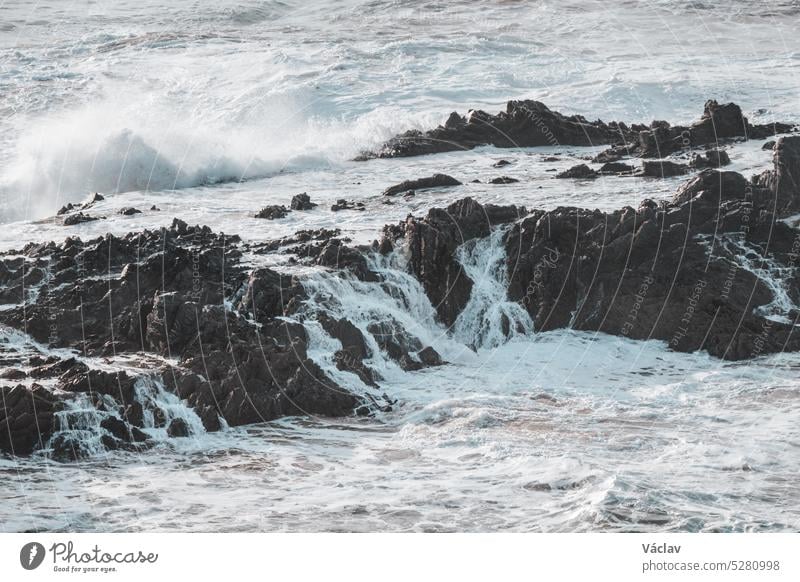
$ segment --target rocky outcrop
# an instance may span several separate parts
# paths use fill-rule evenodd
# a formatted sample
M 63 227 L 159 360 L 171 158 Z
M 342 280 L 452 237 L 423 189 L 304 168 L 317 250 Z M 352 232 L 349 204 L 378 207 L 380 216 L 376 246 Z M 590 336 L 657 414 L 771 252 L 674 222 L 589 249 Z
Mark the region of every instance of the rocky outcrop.
M 702 169 L 703 168 L 720 168 L 723 166 L 729 165 L 731 161 L 728 155 L 724 150 L 718 149 L 709 149 L 703 154 L 697 154 L 693 156 L 690 165 L 694 168 Z
M 0 284 L 8 307 L 0 311 L 0 323 L 25 333 L 41 344 L 74 350 L 83 356 L 110 356 L 151 354 L 170 358 L 174 363 L 157 369 L 166 386 L 195 410 L 207 430 L 218 430 L 223 422 L 233 426 L 274 419 L 285 415 L 308 414 L 339 416 L 368 411 L 371 404 L 333 382 L 307 354 L 308 340 L 303 326 L 281 319 L 300 308 L 306 295 L 296 279 L 263 267 L 248 273 L 240 261 L 239 239 L 175 220 L 170 228 L 87 240 L 70 238 L 60 244 L 33 245 L 0 256 Z M 16 379 L 31 377 L 58 387 L 57 393 L 43 386 L 3 388 L 1 451 L 24 455 L 49 443 L 52 456 L 65 461 L 87 453 L 67 436 L 54 435 L 53 415 L 69 400 L 83 395 L 106 412 L 101 441 L 106 450 L 147 446 L 147 436 L 141 432 L 146 418 L 153 416 L 136 396 L 137 377 L 124 373 L 93 369 L 78 359 L 41 358 L 41 365 L 26 370 L 26 358 L 16 357 Z M 307 259 L 347 270 L 366 279 L 374 276 L 366 267 L 364 255 L 335 238 L 325 237 L 323 249 Z M 183 435 L 186 429 L 178 423 L 167 427 L 170 434 Z M 314 239 L 314 233 L 297 241 Z M 35 432 L 31 421 L 38 419 Z
M 330 209 L 331 211 L 336 212 L 344 210 L 352 210 L 363 211 L 366 209 L 364 203 L 360 202 L 356 202 L 348 201 L 345 199 L 338 199 L 335 204 L 332 205 Z
M 793 125 L 786 123 L 776 123 L 765 125 L 752 125 L 742 113 L 741 108 L 734 103 L 720 104 L 714 100 L 708 100 L 705 105 L 701 119 L 689 126 L 673 126 L 665 121 L 653 121 L 648 128 L 640 130 L 634 139 L 628 139 L 598 155 L 597 161 L 612 161 L 628 156 L 635 156 L 645 158 L 663 158 L 681 150 L 717 145 L 735 139 L 762 139 L 768 136 L 793 131 Z M 715 166 L 722 165 L 719 158 Z
M 734 103 L 721 104 L 713 100 L 707 101 L 701 118 L 691 126 L 672 126 L 664 121 L 654 121 L 650 125 L 634 124 L 630 126 L 617 122 L 589 121 L 581 115 L 566 116 L 551 110 L 540 101 L 508 101 L 505 111 L 493 115 L 479 110 L 470 110 L 464 117 L 453 111 L 443 125 L 424 132 L 413 130 L 397 136 L 375 152 L 365 152 L 358 159 L 412 156 L 469 149 L 484 145 L 500 147 L 563 146 L 594 146 L 606 144 L 615 146 L 599 155 L 595 161 L 603 163 L 629 156 L 662 158 L 678 150 L 707 145 L 734 138 L 762 139 L 768 136 L 791 131 L 793 126 L 784 122 L 765 125 L 752 125 L 742 113 L 740 107 Z
M 593 179 L 597 177 L 598 173 L 587 165 L 585 164 L 579 164 L 557 174 L 555 177 L 559 179 Z
M 384 196 L 395 196 L 402 193 L 424 189 L 449 187 L 461 185 L 462 183 L 449 175 L 441 174 L 433 174 L 432 176 L 411 180 L 407 180 L 398 184 L 386 188 L 383 193 Z
M 77 213 L 68 215 L 64 218 L 63 222 L 64 226 L 72 226 L 88 222 L 92 222 L 100 219 L 99 218 L 82 212 Z
M 464 272 L 454 253 L 461 244 L 470 239 L 487 236 L 493 227 L 515 221 L 526 213 L 522 207 L 509 206 L 481 205 L 470 198 L 465 198 L 443 209 L 431 209 L 423 220 L 411 217 L 398 226 L 385 229 L 386 237 L 390 239 L 402 236 L 407 240 L 410 270 L 421 283 L 442 321 L 448 325 L 452 324 L 469 299 L 472 286 L 472 282 Z
M 291 200 L 290 206 L 292 210 L 302 211 L 311 210 L 317 206 L 317 204 L 312 202 L 309 195 L 304 192 L 294 196 Z
M 255 218 L 259 218 L 271 220 L 280 219 L 285 218 L 288 214 L 289 210 L 283 205 L 268 205 L 255 214 Z
M 678 176 L 688 173 L 689 169 L 687 165 L 674 162 L 664 160 L 664 161 L 643 161 L 641 172 L 637 175 L 648 177 L 663 178 Z
M 517 183 L 520 181 L 515 178 L 507 176 L 502 176 L 494 178 L 489 180 L 489 184 L 497 185 L 506 184 Z
M 484 145 L 493 145 L 497 147 L 525 147 L 551 145 L 588 145 L 611 144 L 632 136 L 631 130 L 623 124 L 611 123 L 607 124 L 601 121 L 591 122 L 579 115 L 566 116 L 551 110 L 541 102 L 530 100 L 508 102 L 505 111 L 493 115 L 479 110 L 471 110 L 464 116 L 452 112 L 444 125 L 425 132 L 415 130 L 409 131 L 392 139 L 376 152 L 366 152 L 358 159 L 411 156 L 469 149 Z
M 638 208 L 627 207 L 610 213 L 563 206 L 551 211 L 534 211 L 521 220 L 513 218 L 520 211 L 512 207 L 488 208 L 466 198 L 443 210 L 431 210 L 425 219 L 409 218 L 403 226 L 385 229 L 387 239 L 404 238 L 408 246 L 411 272 L 421 281 L 444 324 L 452 325 L 468 301 L 472 284 L 453 259 L 456 247 L 471 237 L 486 237 L 492 225 L 514 222 L 505 240 L 509 286 L 508 298 L 526 308 L 538 333 L 566 327 L 639 339 L 660 339 L 677 351 L 704 350 L 723 359 L 745 359 L 772 352 L 800 349 L 800 335 L 794 332 L 800 308 L 800 282 L 797 261 L 800 235 L 781 220 L 797 210 L 800 197 L 797 156 L 800 137 L 781 138 L 775 149 L 775 169 L 749 180 L 737 173 L 708 169 L 681 186 L 670 202 L 643 201 Z
M 800 136 L 790 136 L 779 138 L 773 150 L 773 157 L 774 169 L 767 171 L 756 177 L 754 181 L 756 186 L 774 193 L 774 204 L 777 212 L 786 215 L 800 212 L 800 199 L 797 194 L 800 190 Z
M 35 450 L 43 447 L 52 433 L 55 421 L 54 414 L 60 408 L 58 400 L 50 391 L 35 383 L 29 387 L 21 384 L 13 387 L 0 386 L 0 443 L 0 450 L 15 455 L 29 455 Z

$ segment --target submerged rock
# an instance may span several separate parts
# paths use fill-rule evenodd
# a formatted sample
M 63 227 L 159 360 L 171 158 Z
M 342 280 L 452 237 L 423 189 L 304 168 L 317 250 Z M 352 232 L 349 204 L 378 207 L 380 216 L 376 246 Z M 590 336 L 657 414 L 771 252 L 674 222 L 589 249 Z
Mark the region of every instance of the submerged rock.
M 598 171 L 599 174 L 608 175 L 628 175 L 633 174 L 636 169 L 634 166 L 619 162 L 613 161 L 604 163 Z
M 331 206 L 331 211 L 335 212 L 343 210 L 352 210 L 365 211 L 365 205 L 360 202 L 351 202 L 344 199 L 339 199 L 335 204 Z
M 483 145 L 493 145 L 497 147 L 519 147 L 567 145 L 593 145 L 614 143 L 631 135 L 626 125 L 613 122 L 609 124 L 600 121 L 590 122 L 580 115 L 566 116 L 551 110 L 541 102 L 530 100 L 508 102 L 505 111 L 493 115 L 479 110 L 470 110 L 465 117 L 453 112 L 444 125 L 425 132 L 415 130 L 409 131 L 392 139 L 376 152 L 365 152 L 358 159 L 411 156 L 469 149 Z
M 518 179 L 506 176 L 500 176 L 502 177 L 497 177 L 490 180 L 488 183 L 497 185 L 500 184 L 505 184 L 516 183 L 520 181 Z
M 100 218 L 86 214 L 81 213 L 83 212 L 77 212 L 79 213 L 69 215 L 65 218 L 63 222 L 64 226 L 71 226 L 83 223 L 95 221 Z
M 310 197 L 306 192 L 295 195 L 292 199 L 290 205 L 292 210 L 302 211 L 311 210 L 318 205 L 312 202 L 311 201 Z
M 284 218 L 288 215 L 289 210 L 285 206 L 281 205 L 270 205 L 265 207 L 255 214 L 255 218 L 259 218 L 272 220 Z
M 469 149 L 484 145 L 499 147 L 557 146 L 561 145 L 592 146 L 606 144 L 614 146 L 598 155 L 595 161 L 601 163 L 618 160 L 625 156 L 655 157 L 662 158 L 678 150 L 714 144 L 721 140 L 737 138 L 758 139 L 791 131 L 794 126 L 786 123 L 751 125 L 737 104 L 721 104 L 713 100 L 706 101 L 701 119 L 689 126 L 673 126 L 663 121 L 656 121 L 649 125 L 639 124 L 628 125 L 617 122 L 589 121 L 581 115 L 568 116 L 552 111 L 540 101 L 508 101 L 505 111 L 495 114 L 473 109 L 464 117 L 453 111 L 444 125 L 424 132 L 413 130 L 394 137 L 376 151 L 363 153 L 358 159 L 412 156 Z
M 434 174 L 433 176 L 412 180 L 408 180 L 392 186 L 384 190 L 383 196 L 394 196 L 406 192 L 432 188 L 456 186 L 463 184 L 449 175 L 441 174 Z
M 690 165 L 695 168 L 719 168 L 726 165 L 730 165 L 731 161 L 728 155 L 724 150 L 718 149 L 711 149 L 706 151 L 704 155 L 700 154 L 696 154 L 692 159 Z
M 555 177 L 559 179 L 592 179 L 597 177 L 597 172 L 585 164 L 579 164 L 557 174 Z
M 670 161 L 646 161 L 642 163 L 642 168 L 638 175 L 649 177 L 664 178 L 683 175 L 689 172 L 689 168 L 687 165 Z

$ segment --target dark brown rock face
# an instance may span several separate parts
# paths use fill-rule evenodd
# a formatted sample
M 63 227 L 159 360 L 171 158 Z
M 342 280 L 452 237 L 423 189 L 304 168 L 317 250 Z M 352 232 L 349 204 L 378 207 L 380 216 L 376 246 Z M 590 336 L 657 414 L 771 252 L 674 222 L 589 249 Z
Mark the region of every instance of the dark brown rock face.
M 707 170 L 681 187 L 671 203 L 643 202 L 639 209 L 627 208 L 611 213 L 568 208 L 534 214 L 515 225 L 508 238 L 509 297 L 524 304 L 540 332 L 565 327 L 642 339 L 661 339 L 678 351 L 705 350 L 716 356 L 729 359 L 744 359 L 770 352 L 800 349 L 800 339 L 787 315 L 770 309 L 774 293 L 753 270 L 752 264 L 768 269 L 775 264 L 775 276 L 793 272 L 784 281 L 792 298 L 800 298 L 796 260 L 800 239 L 795 231 L 778 220 L 771 203 L 777 192 L 755 187 L 738 173 Z M 776 161 L 776 173 L 783 167 Z
M 425 132 L 409 131 L 392 139 L 377 152 L 364 153 L 362 159 L 373 157 L 403 157 L 474 148 L 480 145 L 493 145 L 497 147 L 525 147 L 547 145 L 593 145 L 616 143 L 631 134 L 624 124 L 611 123 L 607 124 L 601 121 L 590 122 L 580 115 L 566 116 L 553 111 L 541 102 L 530 100 L 508 102 L 505 111 L 494 115 L 478 110 L 471 110 L 465 117 L 453 112 L 444 125 Z
M 557 174 L 555 178 L 562 179 L 568 179 L 572 178 L 579 179 L 592 179 L 597 177 L 598 173 L 585 164 L 579 164 Z
M 12 387 L 0 386 L 0 404 L 0 450 L 19 456 L 28 455 L 36 449 L 42 448 L 53 431 L 54 419 L 54 414 L 59 408 L 58 400 L 50 391 L 39 385 L 33 384 L 30 388 L 23 385 Z
M 443 209 L 432 209 L 424 219 L 409 218 L 399 229 L 391 229 L 386 232 L 390 239 L 402 233 L 407 239 L 410 259 L 409 264 L 412 273 L 421 283 L 443 322 L 451 326 L 471 296 L 472 282 L 464 273 L 454 254 L 460 245 L 470 239 L 488 236 L 492 227 L 511 222 L 524 215 L 524 209 L 514 206 L 481 205 L 470 198 L 465 198 Z
M 564 328 L 601 332 L 638 339 L 660 339 L 677 351 L 705 350 L 724 359 L 745 359 L 771 352 L 800 349 L 800 335 L 793 332 L 799 310 L 786 308 L 786 302 L 800 303 L 800 279 L 796 257 L 800 254 L 800 235 L 780 219 L 800 211 L 800 190 L 798 186 L 800 137 L 780 139 L 775 149 L 775 169 L 749 180 L 737 173 L 707 169 L 681 186 L 670 203 L 646 200 L 637 208 L 627 207 L 610 213 L 563 206 L 551 211 L 536 210 L 519 220 L 524 211 L 513 207 L 484 207 L 468 197 L 444 209 L 432 209 L 424 219 L 410 218 L 399 227 L 387 227 L 385 237 L 393 241 L 404 237 L 409 250 L 409 270 L 420 280 L 444 324 L 452 325 L 469 300 L 473 285 L 454 258 L 458 246 L 471 238 L 487 236 L 493 226 L 514 222 L 505 239 L 510 300 L 516 301 L 528 311 L 538 332 Z M 715 119 L 730 132 L 737 126 Z M 776 293 L 784 293 L 789 299 L 778 304 Z M 784 291 L 774 290 L 778 280 Z
M 394 196 L 398 194 L 410 191 L 414 191 L 424 189 L 446 187 L 461 185 L 461 182 L 448 175 L 442 174 L 435 174 L 429 177 L 405 181 L 387 188 L 383 193 L 384 196 Z
M 234 426 L 299 414 L 346 415 L 363 406 L 362 400 L 336 384 L 307 356 L 307 337 L 302 326 L 277 319 L 297 308 L 303 301 L 303 287 L 293 278 L 262 267 L 248 274 L 240 262 L 239 240 L 176 220 L 170 228 L 115 237 L 111 235 L 87 241 L 71 238 L 61 244 L 31 245 L 0 257 L 0 279 L 5 301 L 19 304 L 1 312 L 0 322 L 54 347 L 76 349 L 81 355 L 100 356 L 142 352 L 175 358 L 178 365 L 160 369 L 166 385 L 194 409 L 208 430 L 218 430 L 221 419 Z M 76 359 L 62 360 L 45 360 L 27 373 L 17 369 L 17 375 L 51 379 L 60 390 L 56 395 L 46 388 L 2 388 L 6 403 L 0 412 L 0 422 L 5 429 L 0 436 L 0 451 L 25 455 L 47 443 L 53 433 L 53 415 L 69 398 L 85 395 L 107 412 L 102 443 L 109 449 L 141 445 L 145 414 L 154 415 L 136 394 L 136 379 L 122 372 L 95 371 Z M 335 239 L 328 239 L 323 249 L 309 258 L 324 263 L 325 249 L 335 242 L 338 246 L 336 267 L 350 269 L 365 277 L 369 274 L 363 254 Z M 74 459 L 84 454 L 80 445 L 61 437 L 52 441 L 54 459 Z M 187 428 L 175 424 L 170 432 L 181 436 Z
M 706 101 L 701 119 L 690 126 L 673 126 L 663 121 L 655 121 L 649 125 L 591 121 L 579 115 L 568 116 L 552 111 L 541 102 L 530 100 L 508 102 L 505 111 L 493 115 L 479 110 L 471 110 L 465 117 L 453 112 L 444 125 L 424 132 L 413 130 L 397 136 L 375 152 L 365 152 L 359 159 L 394 157 L 403 157 L 469 149 L 484 145 L 500 147 L 561 146 L 569 145 L 584 146 L 608 144 L 615 146 L 599 155 L 596 161 L 601 163 L 617 160 L 624 156 L 632 156 L 662 158 L 678 150 L 715 144 L 720 141 L 736 138 L 757 139 L 791 131 L 794 126 L 786 123 L 751 125 L 737 104 L 720 104 L 713 100 Z
M 773 152 L 774 169 L 757 176 L 754 180 L 755 185 L 770 192 L 775 196 L 773 202 L 778 213 L 785 216 L 800 212 L 800 136 L 780 137 L 775 146 Z

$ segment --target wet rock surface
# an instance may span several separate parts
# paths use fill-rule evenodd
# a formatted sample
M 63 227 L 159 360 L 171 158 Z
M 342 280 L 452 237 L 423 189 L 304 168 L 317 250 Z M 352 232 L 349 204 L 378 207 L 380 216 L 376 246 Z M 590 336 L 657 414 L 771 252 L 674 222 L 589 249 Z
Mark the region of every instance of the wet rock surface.
M 443 174 L 433 174 L 432 176 L 412 180 L 408 180 L 392 186 L 384 190 L 383 196 L 394 196 L 411 191 L 424 189 L 448 187 L 461 185 L 462 183 L 451 176 Z
M 46 445 L 54 433 L 53 411 L 80 395 L 88 395 L 115 415 L 119 422 L 105 419 L 103 442 L 106 449 L 139 445 L 146 440 L 139 431 L 151 414 L 136 396 L 137 376 L 94 369 L 79 359 L 86 357 L 150 354 L 178 361 L 159 367 L 165 384 L 197 413 L 207 430 L 219 430 L 222 419 L 231 427 L 295 414 L 348 415 L 362 404 L 362 400 L 328 378 L 307 355 L 308 340 L 302 326 L 278 319 L 300 306 L 303 290 L 295 279 L 262 267 L 249 272 L 240 263 L 239 239 L 175 220 L 170 228 L 118 236 L 109 235 L 86 241 L 71 237 L 61 244 L 32 245 L 0 257 L 5 300 L 15 304 L 2 312 L 0 323 L 24 332 L 44 346 L 72 349 L 81 358 L 40 358 L 42 364 L 16 375 L 48 379 L 58 390 L 59 397 L 44 388 L 10 387 L 2 421 L 7 428 L 0 450 L 23 455 Z M 60 459 L 79 458 L 86 453 L 64 436 L 50 442 L 51 455 Z M 340 249 L 338 256 L 343 268 L 364 269 L 364 255 L 352 249 Z M 34 433 L 31 424 L 32 402 L 41 400 L 40 421 Z M 168 433 L 181 436 L 186 430 L 174 422 Z M 33 360 L 17 358 L 21 368 Z M 107 396 L 113 404 L 99 401 Z
M 402 226 L 386 229 L 385 236 L 395 242 L 404 237 L 410 253 L 410 270 L 422 283 L 444 324 L 452 325 L 467 303 L 473 285 L 453 259 L 454 249 L 470 237 L 485 237 L 493 226 L 513 221 L 505 242 L 509 283 L 508 297 L 526 308 L 538 332 L 564 328 L 601 332 L 638 339 L 660 339 L 677 351 L 703 350 L 725 359 L 745 359 L 772 352 L 800 349 L 800 335 L 795 333 L 800 289 L 796 260 L 800 244 L 800 235 L 782 220 L 797 211 L 800 200 L 800 136 L 779 138 L 775 150 L 774 169 L 749 180 L 740 174 L 707 169 L 681 186 L 671 201 L 659 203 L 645 199 L 638 208 L 627 207 L 611 213 L 565 206 L 551 211 L 535 210 L 519 221 L 515 216 L 525 212 L 513 207 L 487 208 L 467 198 L 443 210 L 432 209 L 425 219 L 410 218 Z
M 559 179 L 593 179 L 597 177 L 598 173 L 587 165 L 585 164 L 579 164 L 555 175 L 555 177 Z
M 289 209 L 282 205 L 270 205 L 265 207 L 255 214 L 255 218 L 259 218 L 271 220 L 279 219 L 284 218 L 288 215 Z
M 317 204 L 312 202 L 309 195 L 305 192 L 293 196 L 289 207 L 293 210 L 302 211 L 311 210 L 317 206 Z
M 566 116 L 551 110 L 540 101 L 508 101 L 505 111 L 495 114 L 473 109 L 464 116 L 452 112 L 444 125 L 424 132 L 413 130 L 397 136 L 376 151 L 363 153 L 358 159 L 412 156 L 469 149 L 484 145 L 491 145 L 502 148 L 541 146 L 594 146 L 607 144 L 613 147 L 599 155 L 596 161 L 602 163 L 630 156 L 661 158 L 680 150 L 714 144 L 729 139 L 763 139 L 769 136 L 792 131 L 793 125 L 786 123 L 754 125 L 746 119 L 738 105 L 732 103 L 720 104 L 714 100 L 707 101 L 700 119 L 689 126 L 672 126 L 664 121 L 655 121 L 648 125 L 616 122 L 590 121 L 579 115 Z
M 566 116 L 551 110 L 543 103 L 531 100 L 508 101 L 505 111 L 493 115 L 480 110 L 472 110 L 463 116 L 453 111 L 444 125 L 428 131 L 409 131 L 392 139 L 376 152 L 366 152 L 358 159 L 410 156 L 471 149 L 483 145 L 493 145 L 497 147 L 525 147 L 551 145 L 594 145 L 615 143 L 633 135 L 627 126 L 613 122 L 608 124 L 601 121 L 591 122 L 579 115 Z
M 140 451 L 152 446 L 156 433 L 175 438 L 294 415 L 347 416 L 392 408 L 373 363 L 380 355 L 407 372 L 447 364 L 434 347 L 425 344 L 392 315 L 368 322 L 334 312 L 336 292 L 309 292 L 307 276 L 246 263 L 243 255 L 290 254 L 294 263 L 348 282 L 393 293 L 376 258 L 404 255 L 403 267 L 422 286 L 441 326 L 452 328 L 472 298 L 476 286 L 460 262 L 463 243 L 484 239 L 502 228 L 507 299 L 529 316 L 537 333 L 566 327 L 640 339 L 659 339 L 678 351 L 704 350 L 720 358 L 741 359 L 800 347 L 794 328 L 800 313 L 800 278 L 797 273 L 800 238 L 788 219 L 800 212 L 800 136 L 778 137 L 772 151 L 774 168 L 751 178 L 719 168 L 730 161 L 724 150 L 709 147 L 688 160 L 699 173 L 684 182 L 669 201 L 644 200 L 640 205 L 607 212 L 571 207 L 529 211 L 522 206 L 483 204 L 468 197 L 384 228 L 383 236 L 371 246 L 354 246 L 335 229 L 302 230 L 281 239 L 243 245 L 241 239 L 175 219 L 169 228 L 29 245 L 0 255 L 0 323 L 26 340 L 0 344 L 2 407 L 0 411 L 0 451 L 18 456 L 44 451 L 56 460 L 73 460 L 104 450 Z M 489 125 L 497 116 L 509 131 L 535 145 L 547 129 L 580 143 L 583 138 L 625 140 L 626 156 L 673 147 L 675 129 L 665 122 L 630 127 L 562 116 L 535 102 L 512 102 L 503 114 L 452 115 L 442 131 L 468 145 L 492 135 Z M 768 134 L 768 128 L 750 125 L 736 106 L 708 102 L 703 118 L 689 128 L 691 143 Z M 605 160 L 599 172 L 584 164 L 567 171 L 574 178 L 590 178 L 601 174 L 667 177 L 687 173 L 691 166 L 666 160 L 644 160 L 641 172 L 620 160 L 614 147 L 593 160 Z M 387 197 L 425 188 L 458 185 L 454 177 L 438 175 L 394 185 Z M 192 422 L 157 405 L 161 392 L 181 400 L 198 419 Z M 68 205 L 59 214 L 78 223 L 88 217 L 82 211 L 103 199 L 98 195 L 82 206 Z M 305 192 L 292 198 L 292 211 L 309 210 L 315 206 Z M 269 219 L 285 216 L 289 208 L 273 205 L 258 213 Z M 340 384 L 341 374 L 349 374 L 364 386 L 355 391 Z M 332 210 L 364 210 L 364 204 L 339 200 Z M 506 318 L 500 326 L 506 336 L 521 329 Z M 92 439 L 77 440 L 70 435 L 77 430 L 92 433 Z M 420 138 L 400 154 L 413 156 Z M 515 179 L 502 177 L 491 183 L 510 183 Z M 328 338 L 321 348 L 317 331 Z M 114 366 L 123 357 L 128 367 Z
M 419 219 L 411 216 L 402 224 L 385 228 L 385 238 L 394 239 L 403 236 L 408 246 L 410 271 L 421 283 L 442 321 L 451 326 L 469 299 L 473 283 L 466 275 L 455 256 L 456 249 L 467 240 L 489 236 L 492 228 L 514 221 L 525 215 L 525 208 L 513 206 L 482 205 L 470 198 L 464 198 L 443 209 L 436 208 L 429 211 L 426 217 Z

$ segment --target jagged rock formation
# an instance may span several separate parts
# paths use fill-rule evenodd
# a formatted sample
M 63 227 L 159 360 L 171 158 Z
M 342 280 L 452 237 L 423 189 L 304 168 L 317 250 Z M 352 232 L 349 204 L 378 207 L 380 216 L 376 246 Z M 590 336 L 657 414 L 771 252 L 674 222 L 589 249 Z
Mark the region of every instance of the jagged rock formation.
M 470 110 L 465 117 L 453 111 L 444 125 L 424 132 L 412 130 L 391 139 L 377 151 L 364 153 L 357 159 L 403 157 L 470 149 L 483 145 L 499 147 L 564 146 L 594 146 L 606 144 L 615 146 L 596 157 L 595 162 L 602 163 L 618 160 L 627 156 L 650 157 L 664 157 L 678 150 L 716 144 L 720 141 L 734 138 L 759 139 L 793 130 L 791 124 L 751 125 L 738 106 L 732 103 L 720 104 L 712 100 L 706 102 L 701 119 L 690 126 L 672 126 L 664 121 L 654 121 L 650 125 L 638 124 L 628 125 L 617 122 L 589 121 L 581 115 L 566 116 L 551 110 L 541 102 L 530 100 L 508 102 L 505 111 L 494 115 L 478 110 Z
M 449 175 L 441 174 L 436 174 L 427 177 L 411 180 L 407 180 L 398 184 L 386 188 L 383 193 L 384 196 L 395 196 L 402 193 L 423 189 L 447 187 L 461 185 L 462 183 Z
M 707 170 L 681 187 L 672 201 L 659 204 L 647 199 L 636 209 L 629 207 L 610 213 L 565 207 L 549 211 L 536 211 L 514 224 L 506 239 L 509 298 L 525 306 L 539 332 L 568 327 L 641 339 L 661 339 L 678 351 L 706 350 L 719 358 L 744 359 L 771 352 L 800 349 L 800 335 L 793 332 L 799 313 L 791 306 L 800 304 L 800 282 L 796 264 L 800 235 L 781 220 L 797 210 L 800 196 L 798 187 L 800 136 L 780 138 L 775 151 L 775 169 L 749 181 L 738 173 Z M 389 239 L 405 238 L 410 254 L 410 270 L 421 281 L 444 323 L 451 325 L 468 301 L 472 284 L 455 261 L 455 249 L 467 238 L 487 235 L 490 226 L 512 221 L 521 210 L 515 207 L 484 207 L 466 198 L 443 210 L 431 210 L 425 219 L 409 218 L 403 225 L 385 230 Z M 784 277 L 779 290 L 762 277 L 771 269 L 776 278 Z
M 71 237 L 60 243 L 33 244 L 0 255 L 0 322 L 26 339 L 27 351 L 0 343 L 0 358 L 5 368 L 0 378 L 0 451 L 21 456 L 48 446 L 54 458 L 70 460 L 89 453 L 59 430 L 77 403 L 98 410 L 99 446 L 105 449 L 141 450 L 151 445 L 147 431 L 156 426 L 172 437 L 188 436 L 193 430 L 185 418 L 168 418 L 142 396 L 143 382 L 157 375 L 164 389 L 186 402 L 206 430 L 265 421 L 288 415 L 350 415 L 390 408 L 392 398 L 375 391 L 384 379 L 369 363 L 378 351 L 406 371 L 444 364 L 441 357 L 392 316 L 360 323 L 327 311 L 325 295 L 312 298 L 302 278 L 244 264 L 241 252 L 291 252 L 297 261 L 330 270 L 341 278 L 384 290 L 384 276 L 368 253 L 390 254 L 402 246 L 409 273 L 420 283 L 442 325 L 453 326 L 469 302 L 475 286 L 459 260 L 459 250 L 466 241 L 485 238 L 502 226 L 506 261 L 507 299 L 524 307 L 538 333 L 568 327 L 640 339 L 660 339 L 677 351 L 705 350 L 720 358 L 741 359 L 800 347 L 795 325 L 800 317 L 799 234 L 785 219 L 800 212 L 800 136 L 779 137 L 773 151 L 774 168 L 749 180 L 740 174 L 708 168 L 682 185 L 669 202 L 647 201 L 609 213 L 565 206 L 551 211 L 479 203 L 469 197 L 385 228 L 383 237 L 371 247 L 353 247 L 334 230 L 301 231 L 290 237 L 247 247 L 237 238 L 175 220 L 169 228 L 86 240 Z M 706 116 L 693 131 L 706 136 L 709 124 L 736 133 L 735 115 L 747 132 L 753 130 L 734 108 L 708 105 Z M 328 372 L 310 356 L 313 340 L 308 325 L 316 325 L 335 342 Z M 91 358 L 122 357 L 141 362 L 138 371 L 98 367 Z M 366 388 L 355 393 L 333 380 L 338 371 L 354 374 Z M 586 121 L 553 114 L 553 119 L 569 135 Z M 632 167 L 609 161 L 603 173 L 629 173 Z M 73 350 L 74 357 L 47 354 L 43 346 Z M 632 131 L 595 122 L 593 132 Z M 704 160 L 718 167 L 724 156 L 706 153 Z M 309 208 L 305 197 L 292 206 Z

